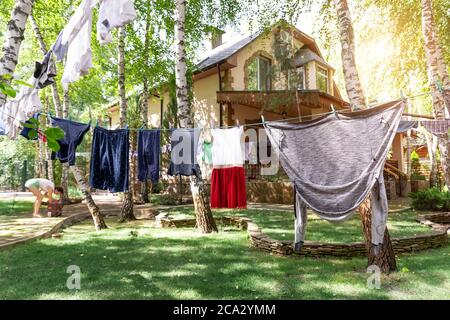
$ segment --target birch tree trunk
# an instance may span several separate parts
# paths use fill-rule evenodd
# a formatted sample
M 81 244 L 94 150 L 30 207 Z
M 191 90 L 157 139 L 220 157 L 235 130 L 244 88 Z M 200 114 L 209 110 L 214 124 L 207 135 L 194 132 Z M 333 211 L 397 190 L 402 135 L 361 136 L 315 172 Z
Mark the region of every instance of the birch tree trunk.
M 344 77 L 346 89 L 353 109 L 362 109 L 366 108 L 365 99 L 355 61 L 355 54 L 354 33 L 351 18 L 350 11 L 346 0 L 333 0 L 336 8 L 338 19 L 342 49 L 341 53 L 343 66 Z M 382 247 L 378 254 L 375 251 L 371 242 L 371 217 L 372 215 L 370 195 L 361 205 L 359 209 L 368 257 L 368 264 L 369 266 L 374 264 L 378 266 L 382 272 L 387 274 L 396 270 L 396 263 L 395 256 L 387 227 L 386 228 Z
M 52 152 L 50 148 L 46 144 L 45 148 L 46 152 L 47 163 L 48 179 L 51 181 L 55 181 L 54 178 L 54 169 L 52 157 Z M 49 100 L 47 94 L 45 96 L 45 100 L 46 112 L 48 112 L 50 107 L 49 102 Z M 48 118 L 49 117 L 45 117 L 45 125 L 44 130 L 49 127 L 51 126 L 51 124 Z
M 343 67 L 343 71 L 345 79 L 346 89 L 347 94 L 353 109 L 362 109 L 366 107 L 365 98 L 356 65 L 355 53 L 354 32 L 350 12 L 348 7 L 347 0 L 333 0 L 334 2 L 338 18 L 338 23 L 340 35 L 341 47 L 341 56 Z
M 446 107 L 450 115 L 450 96 L 438 88 L 439 83 L 445 86 L 450 86 L 449 76 L 440 45 L 435 24 L 432 4 L 432 0 L 422 0 L 422 29 L 424 40 L 424 45 L 427 67 L 428 81 L 432 95 L 433 111 L 435 119 L 441 120 L 445 118 Z M 440 154 L 440 159 L 445 179 L 447 186 L 450 186 L 450 144 L 447 137 L 443 138 L 438 138 Z
M 147 129 L 149 121 L 148 114 L 148 104 L 149 96 L 148 83 L 147 70 L 144 71 L 143 84 L 142 98 L 141 105 L 141 115 L 144 129 Z M 144 64 L 147 69 L 149 62 L 149 57 L 150 27 L 151 23 L 150 14 L 150 0 L 147 5 L 147 11 L 145 33 L 144 49 L 143 53 L 144 59 Z M 149 191 L 151 191 L 151 182 L 147 180 L 141 183 L 141 196 L 142 202 L 146 203 L 150 203 L 149 195 Z
M 87 184 L 80 170 L 75 166 L 70 166 L 70 169 L 74 176 L 81 191 L 83 195 L 83 200 L 85 201 L 89 211 L 93 219 L 96 230 L 99 231 L 108 228 L 101 213 L 98 207 L 94 201 L 90 192 Z
M 63 187 L 64 191 L 64 192 L 62 196 L 63 203 L 68 203 L 70 202 L 69 197 L 69 185 L 68 181 L 69 179 L 69 165 L 67 162 L 61 164 L 62 168 L 61 173 L 61 186 Z M 69 91 L 70 87 L 68 84 L 67 88 L 63 88 L 63 99 L 62 114 L 62 118 L 65 119 L 68 117 L 68 111 L 70 107 L 70 100 Z
M 33 28 L 35 34 L 40 46 L 41 50 L 45 56 L 48 50 L 46 45 L 42 34 L 33 14 L 31 14 L 30 17 L 31 24 Z M 57 83 L 55 82 L 51 84 L 52 96 L 55 109 L 55 111 L 56 117 L 61 118 L 61 101 L 58 90 Z M 51 58 L 51 69 L 55 70 L 55 74 L 56 72 L 56 66 L 55 62 L 53 58 Z
M 8 23 L 3 45 L 2 56 L 0 59 L 0 76 L 7 75 L 5 74 L 13 75 L 17 65 L 21 44 L 24 38 L 24 34 L 28 17 L 31 14 L 34 0 L 16 0 L 15 5 L 12 11 L 10 20 Z M 3 106 L 6 102 L 6 96 L 0 91 L 0 106 Z M 10 83 L 10 79 L 5 79 L 3 82 Z
M 185 27 L 186 0 L 176 0 L 175 15 L 175 54 L 176 68 L 175 72 L 176 84 L 176 95 L 178 112 L 177 112 L 180 125 L 183 128 L 188 128 L 193 126 L 192 116 L 188 99 L 187 72 L 185 53 Z M 190 179 L 190 185 L 195 209 L 197 226 L 202 233 L 206 233 L 217 232 L 217 227 L 212 214 L 203 179 L 192 176 Z
M 120 124 L 121 128 L 125 128 L 127 120 L 127 103 L 125 87 L 125 35 L 126 37 L 125 29 L 121 27 L 118 32 L 119 36 L 118 43 L 118 85 L 120 104 Z M 120 222 L 135 220 L 133 204 L 133 194 L 134 184 L 132 170 L 134 168 L 130 168 L 129 173 L 129 191 L 124 192 L 124 196 L 123 203 L 121 211 L 121 215 Z M 129 161 L 130 165 L 133 161 L 132 157 L 133 149 L 133 145 L 134 144 L 130 143 L 130 148 Z

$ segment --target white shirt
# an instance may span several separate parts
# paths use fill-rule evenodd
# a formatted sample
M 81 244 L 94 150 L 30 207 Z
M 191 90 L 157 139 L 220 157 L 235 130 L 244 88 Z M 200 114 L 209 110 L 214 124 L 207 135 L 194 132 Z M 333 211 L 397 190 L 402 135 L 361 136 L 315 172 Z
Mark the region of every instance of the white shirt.
M 136 13 L 133 2 L 130 0 L 103 0 L 100 5 L 99 15 L 97 25 L 97 38 L 101 45 L 102 44 L 110 43 L 112 40 L 111 29 L 121 27 L 132 21 L 136 18 Z
M 244 161 L 243 152 L 243 146 L 241 140 L 243 132 L 243 127 L 235 127 L 228 129 L 211 129 L 213 139 L 212 150 L 212 160 L 214 168 L 221 168 L 226 167 L 243 166 Z
M 24 86 L 17 95 L 14 99 L 7 102 L 2 109 L 1 116 L 1 120 L 4 124 L 5 128 L 5 134 L 12 139 L 17 138 L 18 130 L 23 122 L 25 122 L 30 118 L 37 112 L 39 112 L 42 108 L 39 96 L 39 90 L 34 88 L 26 87 Z

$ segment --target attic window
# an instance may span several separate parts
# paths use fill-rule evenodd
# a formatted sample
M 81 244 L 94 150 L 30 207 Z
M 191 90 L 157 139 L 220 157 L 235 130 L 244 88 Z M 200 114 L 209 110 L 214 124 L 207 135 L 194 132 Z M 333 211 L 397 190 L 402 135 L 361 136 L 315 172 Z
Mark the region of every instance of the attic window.
M 270 59 L 268 59 L 262 56 L 258 56 L 249 63 L 247 67 L 247 80 L 248 78 L 247 86 L 247 90 L 262 91 L 270 90 L 271 86 L 271 79 L 270 75 L 271 63 Z

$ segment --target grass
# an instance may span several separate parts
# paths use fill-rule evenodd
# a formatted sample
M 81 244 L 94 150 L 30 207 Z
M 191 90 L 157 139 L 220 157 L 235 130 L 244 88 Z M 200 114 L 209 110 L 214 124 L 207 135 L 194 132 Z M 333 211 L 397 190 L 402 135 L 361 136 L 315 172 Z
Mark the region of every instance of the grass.
M 219 210 L 215 210 L 213 214 L 218 217 L 222 215 L 235 216 L 244 216 L 250 218 L 261 228 L 264 233 L 277 240 L 290 240 L 294 238 L 294 219 L 293 212 L 281 211 L 274 211 L 250 209 L 244 210 L 230 210 L 223 209 Z M 320 218 L 313 214 L 309 214 L 306 235 L 306 239 L 311 241 L 332 242 L 358 242 L 364 240 L 361 227 L 361 223 L 358 213 L 347 221 L 340 223 L 331 223 Z M 419 223 L 415 220 L 417 213 L 413 211 L 406 211 L 401 213 L 394 213 L 389 215 L 388 220 L 388 228 L 391 236 L 396 237 L 409 236 L 426 233 L 430 232 L 430 228 Z M 192 208 L 185 207 L 185 208 L 170 209 L 171 216 L 183 218 L 194 217 L 194 212 Z
M 0 252 L 0 298 L 5 299 L 449 299 L 450 275 L 448 264 L 450 257 L 450 246 L 413 254 L 403 255 L 398 258 L 399 272 L 381 279 L 381 289 L 367 289 L 366 259 L 360 258 L 350 260 L 335 258 L 277 257 L 250 248 L 246 233 L 228 227 L 217 234 L 201 235 L 188 228 L 178 229 L 155 229 L 152 221 L 142 221 L 126 224 L 117 224 L 115 219 L 108 219 L 109 230 L 95 232 L 90 221 L 66 229 L 61 239 L 46 239 Z M 71 264 L 81 268 L 81 289 L 75 291 L 66 289 L 66 282 L 69 275 L 66 271 Z
M 0 200 L 0 216 L 5 215 L 12 215 L 17 213 L 28 212 L 32 212 L 33 208 L 33 201 L 25 200 L 13 200 L 7 199 L 9 200 Z

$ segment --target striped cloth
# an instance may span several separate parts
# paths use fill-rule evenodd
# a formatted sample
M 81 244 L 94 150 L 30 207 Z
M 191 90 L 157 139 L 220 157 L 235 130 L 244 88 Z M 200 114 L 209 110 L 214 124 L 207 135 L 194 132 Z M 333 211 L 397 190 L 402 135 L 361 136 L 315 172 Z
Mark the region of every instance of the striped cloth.
M 440 137 L 445 137 L 448 135 L 448 131 L 450 127 L 450 119 L 445 119 L 447 120 L 439 120 L 421 121 L 421 123 L 425 128 L 428 131 L 434 135 Z

